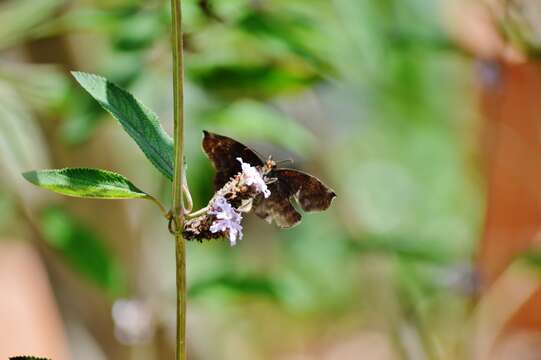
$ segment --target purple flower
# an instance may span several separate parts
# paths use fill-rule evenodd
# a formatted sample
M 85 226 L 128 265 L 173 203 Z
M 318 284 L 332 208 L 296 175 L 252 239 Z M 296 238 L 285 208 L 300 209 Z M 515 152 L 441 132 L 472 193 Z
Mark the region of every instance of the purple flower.
M 213 201 L 209 214 L 214 215 L 217 219 L 211 224 L 210 231 L 213 233 L 222 233 L 229 239 L 231 246 L 237 245 L 236 244 L 237 239 L 242 239 L 242 229 L 241 222 L 242 218 L 240 213 L 230 205 L 228 201 L 223 196 L 219 196 Z
M 242 158 L 238 157 L 237 160 L 241 163 L 242 171 L 242 176 L 244 183 L 248 186 L 253 186 L 257 192 L 262 193 L 265 198 L 268 198 L 271 194 L 267 187 L 267 186 L 260 173 L 256 168 L 247 163 L 243 162 Z

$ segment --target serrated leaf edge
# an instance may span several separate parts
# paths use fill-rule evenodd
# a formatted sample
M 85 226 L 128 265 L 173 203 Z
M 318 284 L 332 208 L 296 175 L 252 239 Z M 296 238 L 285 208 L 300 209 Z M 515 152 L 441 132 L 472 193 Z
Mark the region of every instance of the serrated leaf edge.
M 153 111 L 136 98 L 136 97 L 126 90 L 102 76 L 90 73 L 78 71 L 72 71 L 71 73 L 84 90 L 88 92 L 106 111 L 118 121 L 122 127 L 126 127 L 135 132 L 140 136 L 144 138 L 145 136 L 136 128 L 127 124 L 122 123 L 112 111 L 107 108 L 103 103 L 95 98 L 86 88 L 82 83 L 80 77 L 83 76 L 95 78 L 110 84 L 120 90 L 124 92 L 138 104 L 142 108 L 154 116 L 149 117 L 149 121 L 153 123 L 159 130 L 157 131 L 161 132 L 165 139 L 169 140 L 171 144 L 173 143 L 172 139 L 163 128 L 158 120 L 160 118 Z M 155 148 L 153 144 L 149 141 L 149 147 L 157 157 L 152 157 L 146 154 L 146 152 L 139 146 L 145 155 L 158 170 L 170 180 L 173 178 L 173 164 L 168 161 L 159 150 Z M 155 164 L 156 159 L 160 159 L 161 164 Z

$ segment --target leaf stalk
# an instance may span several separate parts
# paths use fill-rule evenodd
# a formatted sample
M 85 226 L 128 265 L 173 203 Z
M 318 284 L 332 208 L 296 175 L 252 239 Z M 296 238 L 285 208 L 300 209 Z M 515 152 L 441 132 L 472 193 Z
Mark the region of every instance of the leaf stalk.
M 204 214 L 208 212 L 210 208 L 211 207 L 207 206 L 205 207 L 200 209 L 196 211 L 192 212 L 188 214 L 186 214 L 186 218 L 187 218 L 191 219 L 199 216 Z

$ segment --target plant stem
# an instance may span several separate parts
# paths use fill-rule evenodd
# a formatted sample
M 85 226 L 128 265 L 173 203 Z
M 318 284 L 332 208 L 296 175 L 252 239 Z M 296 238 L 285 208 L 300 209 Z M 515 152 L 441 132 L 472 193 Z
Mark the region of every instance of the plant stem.
M 184 144 L 184 76 L 182 26 L 182 15 L 181 0 L 171 0 L 172 22 L 172 40 L 173 74 L 174 120 L 174 163 L 173 186 L 172 192 L 173 196 L 172 210 L 174 218 L 175 230 L 176 266 L 177 300 L 177 311 L 176 360 L 186 360 L 186 253 L 185 242 L 182 235 L 184 220 L 183 202 L 184 162 L 183 148 Z
M 163 204 L 156 198 L 151 195 L 147 195 L 147 198 L 157 205 L 162 213 L 163 216 L 167 218 L 168 216 L 168 212 Z
M 191 219 L 199 216 L 204 214 L 209 211 L 209 206 L 207 206 L 191 213 L 187 214 L 186 215 L 187 218 Z

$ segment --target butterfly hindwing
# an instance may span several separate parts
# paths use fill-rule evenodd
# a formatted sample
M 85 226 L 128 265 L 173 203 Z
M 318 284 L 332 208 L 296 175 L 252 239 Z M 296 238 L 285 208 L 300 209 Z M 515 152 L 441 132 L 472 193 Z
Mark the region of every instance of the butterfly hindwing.
M 254 206 L 255 214 L 269 223 L 275 222 L 278 227 L 283 228 L 290 228 L 300 223 L 302 216 L 293 206 L 290 201 L 291 193 L 289 187 L 277 179 L 276 181 L 268 185 L 271 195 L 266 199 L 261 196 L 257 198 Z
M 203 146 L 204 151 L 213 164 L 216 171 L 215 184 L 216 189 L 220 189 L 224 185 L 234 176 L 241 171 L 241 166 L 237 158 L 241 157 L 243 161 L 253 166 L 262 166 L 263 162 L 255 152 L 248 147 L 228 137 L 204 131 Z
M 274 220 L 279 227 L 288 228 L 293 226 L 300 222 L 301 216 L 291 204 L 292 197 L 296 199 L 303 210 L 308 212 L 315 211 L 322 211 L 327 209 L 336 195 L 332 190 L 315 177 L 297 170 L 291 169 L 275 169 L 268 176 L 277 179 L 272 183 L 268 185 L 272 195 L 267 199 L 260 199 L 255 207 L 255 213 L 259 216 L 270 222 Z
M 318 211 L 324 211 L 331 205 L 332 201 L 336 196 L 335 192 L 315 177 L 306 173 L 297 170 L 284 168 L 282 169 L 275 169 L 270 176 L 277 178 L 280 183 L 286 184 L 289 189 L 290 196 L 294 196 L 298 201 L 302 209 L 307 212 Z

